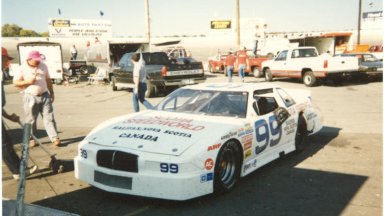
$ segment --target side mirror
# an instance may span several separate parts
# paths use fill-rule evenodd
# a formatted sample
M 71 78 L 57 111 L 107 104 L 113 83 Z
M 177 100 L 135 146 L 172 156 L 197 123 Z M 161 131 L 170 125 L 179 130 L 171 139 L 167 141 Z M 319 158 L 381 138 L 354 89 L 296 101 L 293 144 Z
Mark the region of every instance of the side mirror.
M 278 126 L 280 126 L 288 119 L 290 115 L 286 109 L 281 107 L 278 107 L 274 112 L 275 117 L 276 115 L 276 121 L 277 119 Z

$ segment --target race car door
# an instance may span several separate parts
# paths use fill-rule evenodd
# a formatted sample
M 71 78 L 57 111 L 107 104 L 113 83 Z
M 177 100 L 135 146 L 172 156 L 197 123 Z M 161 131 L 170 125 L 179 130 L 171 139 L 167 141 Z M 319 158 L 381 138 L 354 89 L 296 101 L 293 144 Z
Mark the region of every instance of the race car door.
M 256 112 L 259 117 L 257 119 L 254 123 L 254 130 L 255 134 L 254 145 L 254 154 L 257 161 L 257 168 L 279 157 L 282 152 L 287 153 L 294 150 L 294 148 L 292 149 L 289 144 L 290 137 L 286 137 L 286 133 L 284 133 L 284 129 L 288 121 L 292 121 L 293 116 L 289 116 L 288 111 L 284 108 L 279 107 L 272 93 L 267 95 L 264 95 L 255 97 L 255 101 L 253 106 Z M 282 113 L 278 111 L 282 111 L 286 116 L 281 121 L 281 117 L 277 116 L 277 115 Z

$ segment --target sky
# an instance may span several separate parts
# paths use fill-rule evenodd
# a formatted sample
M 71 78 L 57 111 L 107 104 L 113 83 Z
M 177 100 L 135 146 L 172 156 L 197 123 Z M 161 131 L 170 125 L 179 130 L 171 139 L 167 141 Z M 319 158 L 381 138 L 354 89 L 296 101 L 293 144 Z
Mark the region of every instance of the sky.
M 144 4 L 144 0 L 22 0 L 1 0 L 1 24 L 15 24 L 25 29 L 33 30 L 39 33 L 48 32 L 48 18 L 78 19 L 103 19 L 112 21 L 113 35 L 117 37 L 132 36 L 145 36 L 146 22 Z M 357 29 L 359 0 L 240 0 L 240 18 L 263 18 L 268 26 L 267 32 L 323 31 L 334 31 L 353 30 Z M 148 0 L 151 23 L 151 36 L 183 35 L 194 35 L 209 34 L 210 20 L 227 19 L 233 19 L 236 15 L 236 0 Z M 375 11 L 382 11 L 383 0 L 362 0 L 362 12 Z M 100 15 L 101 10 L 105 15 Z M 62 13 L 59 15 L 59 8 Z

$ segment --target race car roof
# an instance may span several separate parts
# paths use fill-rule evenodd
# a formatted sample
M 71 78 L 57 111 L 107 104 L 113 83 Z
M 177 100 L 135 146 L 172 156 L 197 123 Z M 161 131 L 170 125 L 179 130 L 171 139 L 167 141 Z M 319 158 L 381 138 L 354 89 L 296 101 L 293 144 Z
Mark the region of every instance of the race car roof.
M 206 90 L 227 91 L 242 91 L 240 92 L 249 91 L 261 90 L 264 89 L 276 88 L 280 86 L 278 86 L 274 84 L 260 83 L 201 83 L 201 84 L 185 86 L 183 88 L 199 90 Z

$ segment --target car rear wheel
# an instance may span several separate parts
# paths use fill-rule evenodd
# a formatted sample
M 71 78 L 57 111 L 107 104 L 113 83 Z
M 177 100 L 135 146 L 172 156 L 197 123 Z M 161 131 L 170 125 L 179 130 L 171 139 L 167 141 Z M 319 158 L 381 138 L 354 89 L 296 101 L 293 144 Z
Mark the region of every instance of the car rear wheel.
M 315 86 L 316 82 L 316 77 L 315 77 L 313 72 L 312 71 L 308 71 L 307 73 L 306 71 L 303 77 L 303 82 L 306 86 L 310 87 Z
M 300 152 L 304 150 L 306 146 L 307 132 L 307 125 L 305 120 L 303 116 L 301 115 L 300 115 L 298 120 L 298 124 L 295 139 L 295 143 L 296 151 L 298 151 Z
M 240 165 L 238 153 L 240 151 L 238 145 L 233 141 L 229 141 L 222 147 L 218 154 L 216 161 L 214 175 L 214 188 L 215 192 L 220 193 L 226 192 L 232 189 L 235 185 L 239 178 L 240 174 Z
M 265 74 L 265 80 L 269 82 L 271 82 L 273 78 L 273 76 L 270 69 L 266 69 Z

